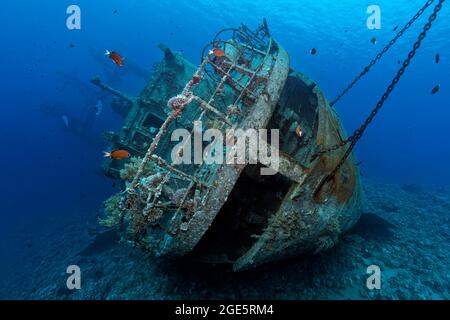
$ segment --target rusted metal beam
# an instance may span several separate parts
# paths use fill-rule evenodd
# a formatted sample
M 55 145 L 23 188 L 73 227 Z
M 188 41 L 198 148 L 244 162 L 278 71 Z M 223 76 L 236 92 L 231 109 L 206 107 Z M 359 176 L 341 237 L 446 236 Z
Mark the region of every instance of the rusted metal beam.
M 128 102 L 131 104 L 133 104 L 135 103 L 135 99 L 131 98 L 127 95 L 118 90 L 117 90 L 106 84 L 102 82 L 100 78 L 98 77 L 94 77 L 91 81 L 91 83 L 119 98 Z

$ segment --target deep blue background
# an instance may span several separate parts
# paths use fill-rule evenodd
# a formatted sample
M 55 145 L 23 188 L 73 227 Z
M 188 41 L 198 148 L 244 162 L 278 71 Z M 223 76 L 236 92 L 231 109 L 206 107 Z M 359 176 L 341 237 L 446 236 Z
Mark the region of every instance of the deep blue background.
M 61 119 L 49 117 L 33 110 L 42 104 L 66 104 L 69 122 L 90 112 L 99 97 L 99 91 L 88 82 L 96 74 L 118 88 L 131 94 L 137 94 L 146 81 L 130 73 L 126 66 L 119 71 L 103 54 L 105 49 L 118 51 L 130 62 L 150 71 L 153 63 L 162 58 L 157 46 L 161 41 L 174 50 L 182 50 L 190 61 L 198 63 L 201 49 L 219 29 L 245 23 L 253 28 L 266 16 L 273 35 L 290 53 L 292 66 L 316 80 L 329 98 L 333 99 L 394 34 L 393 27 L 406 23 L 425 1 L 388 1 L 332 0 L 212 1 L 127 1 L 109 0 L 59 1 L 49 0 L 35 1 L 15 0 L 2 2 L 0 13 L 1 119 L 0 135 L 2 151 L 1 233 L 13 232 L 11 226 L 47 217 L 74 215 L 88 211 L 94 214 L 106 197 L 113 192 L 111 181 L 97 174 L 107 145 L 100 135 L 104 130 L 119 130 L 122 120 L 109 109 L 108 98 L 104 98 L 104 111 L 91 130 L 81 136 L 66 130 Z M 366 177 L 402 183 L 448 184 L 450 156 L 450 82 L 449 78 L 450 56 L 449 29 L 450 7 L 445 7 L 403 79 L 357 148 L 358 158 L 363 161 L 362 170 Z M 397 61 L 405 57 L 431 10 L 429 10 L 372 71 L 337 107 L 347 131 L 355 130 L 371 110 L 398 68 Z M 71 4 L 79 4 L 82 11 L 82 31 L 69 31 L 66 27 L 66 7 Z M 382 10 L 382 30 L 366 29 L 366 8 L 371 4 L 379 4 Z M 438 83 L 442 86 L 438 95 L 430 95 L 431 88 Z M 80 95 L 79 86 L 87 86 L 88 96 Z M 433 58 L 438 51 L 442 62 L 436 65 Z M 309 50 L 316 46 L 318 54 L 311 57 Z M 375 35 L 379 42 L 375 46 L 369 41 Z

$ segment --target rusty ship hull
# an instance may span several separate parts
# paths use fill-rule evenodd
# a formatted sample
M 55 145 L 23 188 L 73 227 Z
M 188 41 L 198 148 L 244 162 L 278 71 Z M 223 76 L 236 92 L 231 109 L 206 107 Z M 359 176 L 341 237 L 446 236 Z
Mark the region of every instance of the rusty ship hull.
M 104 164 L 104 172 L 111 177 L 125 179 L 124 191 L 116 196 L 116 200 L 105 213 L 116 217 L 118 222 L 127 226 L 126 238 L 133 244 L 159 257 L 171 258 L 184 256 L 213 263 L 230 263 L 236 272 L 310 251 L 319 252 L 330 248 L 337 244 L 339 237 L 356 223 L 361 213 L 363 200 L 358 169 L 352 155 L 331 179 L 324 180 L 342 158 L 343 150 L 314 157 L 317 152 L 338 144 L 347 138 L 337 115 L 316 83 L 304 75 L 290 68 L 288 53 L 271 35 L 264 21 L 254 32 L 245 26 L 222 30 L 204 49 L 200 67 L 196 67 L 182 56 L 161 45 L 165 57 L 138 98 L 130 97 L 104 84 L 98 78 L 93 80 L 94 84 L 116 96 L 116 107 L 125 117 L 124 125 L 119 133 L 110 133 L 106 136 L 115 149 L 128 149 L 135 157 L 134 166 L 110 159 Z M 276 174 L 267 176 L 260 175 L 261 162 L 243 165 L 217 164 L 171 165 L 170 156 L 174 147 L 171 134 L 176 128 L 187 128 L 193 133 L 193 122 L 202 120 L 206 129 L 213 128 L 223 131 L 228 128 L 259 129 L 275 129 L 280 131 L 279 152 L 279 164 Z M 170 100 L 175 96 L 182 102 L 177 110 L 171 110 Z M 219 58 L 211 53 L 218 48 L 224 53 Z

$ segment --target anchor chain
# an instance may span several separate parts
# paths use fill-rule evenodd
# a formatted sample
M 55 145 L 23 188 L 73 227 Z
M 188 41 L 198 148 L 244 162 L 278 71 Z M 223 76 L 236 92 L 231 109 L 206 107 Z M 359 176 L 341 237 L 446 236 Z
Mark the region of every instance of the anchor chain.
M 436 20 L 438 12 L 442 9 L 442 5 L 445 0 L 439 0 L 439 3 L 435 7 L 426 24 L 424 25 L 423 30 L 419 35 L 411 50 L 389 86 L 388 87 L 377 104 L 361 127 L 357 129 L 349 139 L 350 145 L 334 170 L 324 180 L 321 185 L 322 186 L 328 181 L 333 178 L 340 169 L 352 152 L 356 144 L 362 136 L 366 129 L 373 120 L 398 83 L 411 62 L 426 36 L 428 31 L 430 30 L 434 21 Z
M 341 94 L 330 103 L 330 106 L 334 106 L 343 96 L 347 94 L 360 79 L 370 71 L 370 70 L 382 57 L 396 42 L 404 33 L 423 13 L 435 0 L 428 0 L 426 3 L 415 15 L 399 32 L 383 49 L 364 69 L 350 84 L 347 88 L 345 88 Z M 311 157 L 311 161 L 314 161 L 318 157 L 324 154 L 332 152 L 337 150 L 352 142 L 355 137 L 354 134 L 346 139 L 335 145 L 326 149 L 317 152 Z
M 363 70 L 342 92 L 342 93 L 335 98 L 330 104 L 330 106 L 334 106 L 342 97 L 346 95 L 361 78 L 367 74 L 370 70 L 383 56 L 396 42 L 404 33 L 405 31 L 409 29 L 412 25 L 435 0 L 428 0 L 426 3 L 414 16 L 397 34 L 377 55 Z

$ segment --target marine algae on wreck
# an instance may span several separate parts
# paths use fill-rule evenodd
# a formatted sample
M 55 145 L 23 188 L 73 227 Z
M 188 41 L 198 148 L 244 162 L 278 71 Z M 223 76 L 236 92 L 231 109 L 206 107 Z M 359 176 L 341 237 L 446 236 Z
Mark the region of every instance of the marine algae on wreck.
M 336 166 L 343 155 L 342 149 L 315 157 L 317 152 L 340 143 L 346 136 L 339 119 L 317 84 L 306 76 L 290 68 L 288 54 L 271 34 L 264 20 L 254 32 L 245 26 L 220 31 L 203 50 L 201 66 L 196 67 L 182 56 L 161 45 L 165 57 L 154 71 L 152 78 L 137 98 L 131 98 L 96 79 L 95 84 L 112 93 L 117 99 L 126 101 L 127 112 L 119 111 L 125 116 L 124 125 L 119 133 L 111 133 L 106 136 L 114 149 L 129 149 L 133 157 L 126 163 L 108 160 L 103 167 L 107 175 L 124 180 L 124 191 L 108 199 L 105 204 L 106 217 L 100 222 L 105 226 L 113 226 L 123 222 L 127 227 L 126 237 L 135 245 L 160 257 L 173 257 L 186 256 L 208 262 L 232 264 L 234 271 L 243 270 L 308 251 L 319 252 L 335 245 L 341 235 L 355 224 L 361 214 L 362 200 L 358 169 L 351 155 L 331 179 L 324 180 Z M 175 144 L 170 135 L 178 127 L 193 131 L 195 120 L 203 120 L 203 129 L 216 128 L 223 132 L 230 127 L 246 129 L 278 129 L 280 133 L 279 150 L 279 168 L 275 175 L 261 176 L 261 163 L 242 165 L 214 164 L 171 165 L 171 152 Z M 178 110 L 170 110 L 168 100 L 176 96 L 184 98 Z M 218 49 L 222 54 L 218 56 L 214 54 Z

